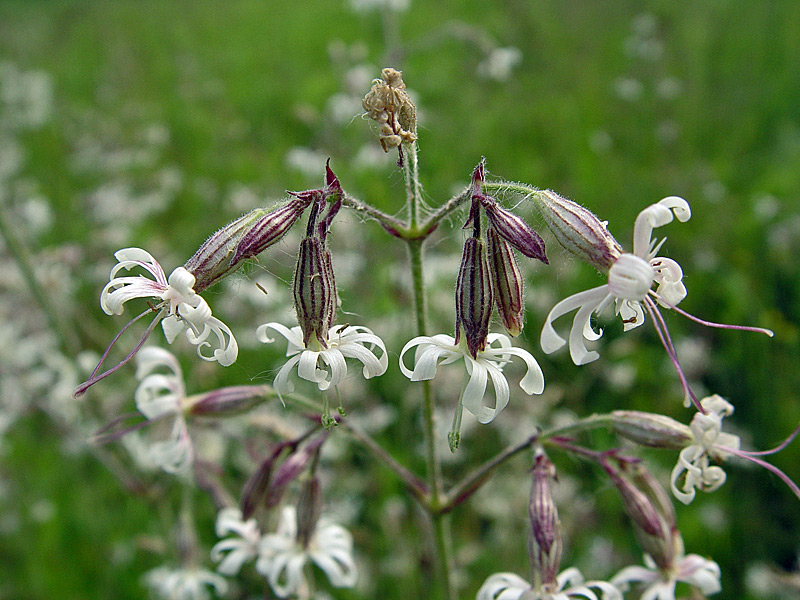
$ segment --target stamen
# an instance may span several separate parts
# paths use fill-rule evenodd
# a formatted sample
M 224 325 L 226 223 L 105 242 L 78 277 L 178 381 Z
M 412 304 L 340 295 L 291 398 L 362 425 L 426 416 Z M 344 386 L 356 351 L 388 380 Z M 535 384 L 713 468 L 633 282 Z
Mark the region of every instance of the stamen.
M 644 299 L 644 304 L 653 321 L 657 333 L 665 349 L 679 376 L 685 395 L 688 395 L 695 407 L 703 414 L 707 414 L 707 412 L 702 406 L 700 402 L 690 387 L 680 364 L 665 322 L 657 307 L 651 298 L 648 297 Z
M 757 456 L 770 455 L 778 452 L 782 450 L 795 439 L 800 431 L 800 422 L 795 429 L 786 439 L 773 449 L 764 451 L 748 451 L 748 454 L 752 456 Z
M 683 316 L 695 322 L 708 327 L 715 328 L 739 330 L 765 334 L 770 337 L 774 337 L 774 332 L 770 329 L 751 326 L 725 324 L 707 321 L 693 315 L 675 306 L 669 305 L 669 303 L 665 303 L 670 309 L 674 310 Z M 654 291 L 652 293 L 658 298 L 658 296 Z
M 763 460 L 755 457 L 765 453 L 761 452 L 751 452 L 734 449 L 722 446 L 715 446 L 715 448 L 722 450 L 740 458 L 748 460 L 768 470 L 779 477 L 790 489 L 799 500 L 800 498 L 800 487 L 793 481 L 782 471 L 777 467 Z M 790 438 L 797 434 L 796 429 Z
M 137 321 L 145 315 L 151 313 L 150 308 L 128 322 L 115 337 L 106 349 L 97 365 L 88 380 L 77 387 L 73 393 L 73 397 L 77 398 L 83 395 L 89 387 L 117 371 L 121 367 L 127 363 L 141 348 L 165 313 L 165 308 L 157 315 L 147 328 L 135 346 L 124 359 L 115 366 L 99 375 L 97 373 L 113 346 L 130 325 Z

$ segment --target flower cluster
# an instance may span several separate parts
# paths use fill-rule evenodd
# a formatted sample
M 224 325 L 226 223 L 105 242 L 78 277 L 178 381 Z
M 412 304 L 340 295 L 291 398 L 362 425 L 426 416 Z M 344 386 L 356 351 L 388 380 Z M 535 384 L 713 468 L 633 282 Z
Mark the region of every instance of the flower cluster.
M 324 572 L 334 587 L 343 588 L 353 587 L 357 580 L 357 569 L 353 558 L 352 537 L 348 531 L 325 516 L 320 517 L 307 539 L 302 539 L 298 525 L 298 515 L 295 506 L 285 506 L 281 512 L 275 533 L 261 534 L 255 519 L 243 520 L 239 509 L 226 508 L 219 512 L 217 523 L 217 533 L 220 538 L 229 532 L 235 535 L 217 543 L 211 550 L 212 559 L 220 563 L 217 570 L 226 576 L 235 576 L 244 564 L 255 560 L 255 569 L 265 577 L 274 594 L 281 598 L 291 597 L 309 588 L 304 571 L 307 563 L 312 562 Z
M 547 263 L 543 241 L 523 220 L 502 208 L 494 199 L 483 194 L 481 187 L 485 177 L 484 160 L 473 171 L 470 213 L 465 228 L 472 228 L 472 234 L 465 242 L 455 292 L 456 319 L 455 338 L 445 334 L 415 337 L 406 344 L 400 354 L 400 370 L 413 382 L 433 379 L 439 364 L 450 364 L 463 358 L 469 379 L 460 396 L 448 438 L 451 450 L 455 450 L 460 442 L 460 430 L 463 408 L 475 415 L 481 423 L 489 423 L 508 404 L 509 386 L 502 371 L 513 355 L 522 358 L 528 370 L 519 385 L 528 394 L 541 394 L 544 388 L 544 378 L 541 368 L 531 354 L 522 349 L 513 347 L 507 336 L 488 332 L 494 304 L 511 335 L 520 334 L 522 327 L 523 296 L 522 279 L 511 247 L 527 256 Z M 489 219 L 488 236 L 491 261 L 487 258 L 487 249 L 481 237 L 481 214 Z M 490 378 L 495 390 L 494 407 L 484 404 L 485 389 Z M 413 369 L 409 369 L 403 361 L 405 353 L 416 346 Z

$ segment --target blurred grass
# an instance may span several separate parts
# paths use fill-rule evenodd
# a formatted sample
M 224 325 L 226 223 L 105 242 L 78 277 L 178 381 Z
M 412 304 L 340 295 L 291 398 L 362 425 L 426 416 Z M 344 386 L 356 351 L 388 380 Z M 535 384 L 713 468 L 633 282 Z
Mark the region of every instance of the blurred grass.
M 324 2 L 8 2 L 0 3 L 0 61 L 47 72 L 53 79 L 56 110 L 46 127 L 19 135 L 26 149 L 25 176 L 35 180 L 52 205 L 58 225 L 41 239 L 42 246 L 76 243 L 85 248 L 87 260 L 110 265 L 109 248 L 94 236 L 85 200 L 110 174 L 76 170 L 70 161 L 83 134 L 99 136 L 107 153 L 134 144 L 144 124 L 161 122 L 170 134 L 156 165 L 143 165 L 126 173 L 134 185 L 145 185 L 154 167 L 177 167 L 184 182 L 174 202 L 136 227 L 127 244 L 168 248 L 177 261 L 189 256 L 209 233 L 242 211 L 227 202 L 234 186 L 244 183 L 270 199 L 316 184 L 285 164 L 286 152 L 301 144 L 333 153 L 333 166 L 348 190 L 390 211 L 399 208 L 402 185 L 399 175 L 360 171 L 344 158 L 368 126 L 357 118 L 336 135 L 298 116 L 306 107 L 321 112 L 329 96 L 342 87 L 327 51 L 330 42 L 363 43 L 376 76 L 386 53 L 398 56 L 408 84 L 416 93 L 422 115 L 420 167 L 431 205 L 444 201 L 483 155 L 492 174 L 556 190 L 609 219 L 611 231 L 627 246 L 637 211 L 664 196 L 678 193 L 692 203 L 693 220 L 668 229 L 667 252 L 684 266 L 689 294 L 682 307 L 709 320 L 773 327 L 774 341 L 726 331 L 707 330 L 669 314 L 673 336 L 701 338 L 712 355 L 702 385 L 730 399 L 737 408 L 733 421 L 751 434 L 752 448 L 769 448 L 789 433 L 800 417 L 796 391 L 800 388 L 800 287 L 798 214 L 800 207 L 800 4 L 786 0 L 766 3 L 580 2 L 576 1 L 416 3 L 398 18 L 401 34 L 417 50 L 406 54 L 385 46 L 378 13 L 353 14 L 344 3 Z M 59 431 L 33 411 L 7 435 L 2 471 L 8 489 L 0 507 L 17 524 L 0 538 L 0 598 L 141 598 L 140 573 L 158 563 L 144 551 L 118 563 L 109 558 L 116 545 L 140 535 L 168 535 L 154 530 L 145 502 L 129 496 L 94 458 L 64 454 Z M 678 510 L 688 550 L 711 555 L 723 568 L 723 598 L 745 598 L 741 565 L 759 559 L 792 569 L 800 543 L 800 508 L 788 491 L 765 471 L 729 468 L 729 481 L 721 491 Z M 634 353 L 624 356 L 637 367 L 637 385 L 627 397 L 601 379 L 601 363 L 578 371 L 562 357 L 540 358 L 549 381 L 565 385 L 565 404 L 580 414 L 616 408 L 659 408 L 685 420 L 674 399 L 675 375 L 666 367 L 654 332 L 641 328 Z M 483 28 L 502 45 L 521 48 L 524 59 L 507 83 L 488 81 L 473 74 L 481 55 L 461 40 L 434 42 L 437 28 L 454 18 Z M 371 241 L 387 252 L 373 257 L 381 284 L 367 295 L 343 289 L 345 299 L 364 315 L 384 314 L 396 296 L 389 274 L 404 258 L 399 246 L 367 224 Z M 466 599 L 493 570 L 527 571 L 522 537 L 472 566 Z M 656 30 L 640 38 L 661 41 L 664 53 L 655 61 L 626 53 L 637 16 L 652 15 Z M 554 285 L 559 297 L 598 282 L 588 267 L 573 277 L 561 266 L 527 286 Z M 493 525 L 461 508 L 455 513 L 456 535 L 464 541 L 490 540 Z M 97 281 L 79 281 L 78 295 L 97 324 L 96 348 L 117 324 L 101 323 Z M 403 586 L 387 575 L 374 585 L 389 599 L 424 590 L 424 576 L 408 573 Z M 730 520 L 719 534 L 707 535 L 701 513 L 708 505 L 722 508 Z M 363 552 L 390 553 L 390 539 L 370 539 L 369 526 L 379 518 L 368 511 L 362 531 Z M 800 452 L 795 445 L 770 460 L 800 481 Z M 228 382 L 263 369 L 255 352 L 243 351 L 243 369 L 217 376 Z M 475 432 L 475 460 L 500 446 L 491 432 Z M 626 523 L 614 516 L 601 529 L 630 548 Z M 640 98 L 625 101 L 614 89 L 625 78 L 641 83 Z M 53 505 L 53 517 L 39 524 L 30 516 L 31 506 L 44 498 Z M 380 504 L 395 484 L 384 476 L 373 483 L 368 498 Z M 384 439 L 400 446 L 409 439 L 414 423 L 403 422 Z M 680 93 L 667 101 L 655 91 L 666 77 L 679 82 Z M 600 505 L 613 512 L 617 500 L 606 487 L 598 492 Z M 619 330 L 610 325 L 604 342 L 609 361 Z M 399 459 L 421 468 L 421 458 L 401 446 Z M 543 315 L 533 311 L 527 338 L 534 341 Z M 759 202 L 772 197 L 775 211 L 759 213 Z M 567 260 L 557 247 L 550 246 L 551 263 Z M 576 546 L 590 534 L 575 531 Z

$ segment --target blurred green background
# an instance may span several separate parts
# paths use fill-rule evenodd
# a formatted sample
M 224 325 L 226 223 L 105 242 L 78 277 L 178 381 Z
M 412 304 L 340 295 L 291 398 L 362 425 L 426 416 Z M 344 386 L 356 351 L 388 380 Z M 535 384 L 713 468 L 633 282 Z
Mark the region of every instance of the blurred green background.
M 6 225 L 3 243 L 0 435 L 0 599 L 144 598 L 143 572 L 175 559 L 171 532 L 188 494 L 165 473 L 131 476 L 115 448 L 90 448 L 85 441 L 98 426 L 132 407 L 133 370 L 99 385 L 84 401 L 71 400 L 68 393 L 85 372 L 85 349 L 100 353 L 124 320 L 103 316 L 97 300 L 116 249 L 131 245 L 149 249 L 168 270 L 182 263 L 211 232 L 250 208 L 282 198 L 285 190 L 319 186 L 327 156 L 347 191 L 392 213 L 402 207 L 403 181 L 359 114 L 358 100 L 385 65 L 400 68 L 420 110 L 420 170 L 429 204 L 436 207 L 464 185 L 482 155 L 492 175 L 555 190 L 595 211 L 628 248 L 634 218 L 643 207 L 671 194 L 685 197 L 693 207 L 692 220 L 665 228 L 665 253 L 682 264 L 689 294 L 681 307 L 708 320 L 770 327 L 776 338 L 703 328 L 674 314 L 665 315 L 696 390 L 723 395 L 737 407 L 730 422 L 747 448 L 770 449 L 800 422 L 800 84 L 800 4 L 796 2 L 694 2 L 462 1 L 373 8 L 365 1 L 91 2 L 5 0 L 0 3 L 0 202 Z M 727 465 L 728 480 L 721 490 L 676 509 L 688 551 L 711 556 L 723 567 L 723 598 L 796 597 L 800 522 L 800 502 L 774 475 L 736 463 Z M 554 301 L 599 282 L 591 268 L 575 263 L 549 239 L 550 269 L 528 266 L 528 328 L 523 336 L 544 368 L 550 402 L 579 415 L 622 407 L 660 411 L 687 422 L 673 373 L 650 325 L 622 337 L 618 323 L 608 323 L 600 362 L 578 369 L 562 354 L 544 358 L 536 345 L 541 322 Z M 356 508 L 350 524 L 364 569 L 361 587 L 334 597 L 428 598 L 425 567 L 415 562 L 419 527 L 401 544 L 386 522 L 417 522 L 419 516 L 393 479 L 360 449 L 345 445 L 332 463 L 327 500 L 349 486 Z M 525 533 L 526 463 L 521 460 L 453 515 L 462 598 L 470 598 L 488 575 L 499 570 L 528 574 Z M 560 509 L 568 531 L 564 566 L 580 565 L 589 578 L 601 578 L 640 558 L 614 492 L 594 468 L 554 455 L 565 481 Z M 373 225 L 350 217 L 338 257 L 343 305 L 380 334 L 380 323 L 411 322 L 404 248 Z M 552 416 L 536 413 L 536 400 L 517 394 L 495 426 L 471 430 L 447 473 L 452 477 L 521 436 L 520 416 L 533 411 L 526 430 Z M 440 332 L 452 328 L 451 294 L 458 257 L 460 215 L 430 243 L 431 272 L 442 274 L 432 287 L 431 318 Z M 280 287 L 291 278 L 291 246 L 210 295 L 215 313 L 254 325 L 292 312 L 260 313 L 257 301 L 236 313 L 236 293 L 263 271 Z M 238 365 L 225 371 L 197 363 L 184 347 L 190 392 L 267 376 L 281 352 L 244 344 Z M 410 387 L 409 400 L 393 406 L 394 423 L 377 434 L 402 462 L 423 473 L 416 426 L 418 390 Z M 13 263 L 25 251 L 63 332 L 56 337 Z M 190 493 L 204 553 L 213 541 L 213 507 L 199 489 Z M 799 482 L 800 443 L 768 459 Z M 393 388 L 406 385 L 395 367 L 371 388 L 374 398 L 393 398 Z M 653 452 L 665 482 L 675 458 Z M 249 472 L 242 466 L 229 477 L 240 485 Z M 442 396 L 446 423 L 454 398 Z M 380 408 L 351 402 L 351 412 Z M 347 266 L 359 253 L 370 264 Z

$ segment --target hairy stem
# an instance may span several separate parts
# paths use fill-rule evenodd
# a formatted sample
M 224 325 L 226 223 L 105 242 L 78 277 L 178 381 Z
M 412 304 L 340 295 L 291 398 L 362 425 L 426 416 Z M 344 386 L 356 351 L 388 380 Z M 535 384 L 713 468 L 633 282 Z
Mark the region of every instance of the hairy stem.
M 424 425 L 425 431 L 427 474 L 429 493 L 429 501 L 426 507 L 433 521 L 433 530 L 441 582 L 446 600 L 455 600 L 456 595 L 451 575 L 452 569 L 452 556 L 451 541 L 445 515 L 441 510 L 444 497 L 442 480 L 441 463 L 435 437 L 436 433 L 435 408 L 432 389 L 429 381 L 423 381 Z M 426 335 L 427 325 L 422 253 L 423 240 L 408 240 L 415 304 L 415 311 L 418 335 Z

